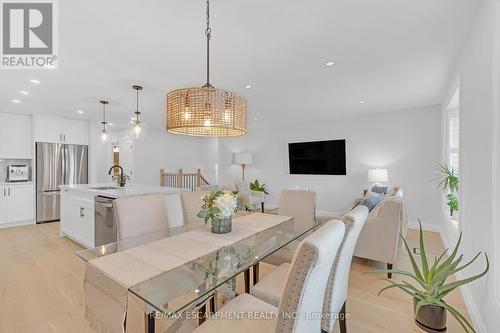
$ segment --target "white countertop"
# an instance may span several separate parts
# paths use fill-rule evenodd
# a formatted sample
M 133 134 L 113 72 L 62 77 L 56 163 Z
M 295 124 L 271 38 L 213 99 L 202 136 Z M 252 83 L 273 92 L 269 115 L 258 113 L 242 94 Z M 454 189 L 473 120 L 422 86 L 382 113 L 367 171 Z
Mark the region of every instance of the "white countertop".
M 115 183 L 98 183 L 94 184 L 88 184 L 66 185 L 60 185 L 61 190 L 74 191 L 78 191 L 85 192 L 108 197 L 112 198 L 116 198 L 128 196 L 142 195 L 153 194 L 171 194 L 178 193 L 182 191 L 182 189 L 177 188 L 157 186 L 143 185 L 130 185 L 122 188 L 118 188 Z M 113 189 L 96 189 L 100 187 L 113 187 Z
M 8 186 L 25 185 L 33 185 L 33 182 L 31 181 L 27 181 L 29 182 L 0 182 L 0 186 Z

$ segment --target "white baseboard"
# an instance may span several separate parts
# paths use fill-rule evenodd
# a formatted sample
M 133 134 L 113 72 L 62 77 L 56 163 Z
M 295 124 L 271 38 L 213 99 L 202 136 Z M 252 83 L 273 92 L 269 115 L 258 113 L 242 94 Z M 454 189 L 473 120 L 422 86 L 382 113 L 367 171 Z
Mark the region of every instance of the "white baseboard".
M 467 285 L 460 287 L 461 292 L 472 322 L 472 324 L 476 331 L 476 333 L 487 333 L 486 327 L 483 320 L 480 312 L 477 306 Z M 464 279 L 466 277 L 461 273 L 463 272 L 459 272 L 455 274 L 455 278 L 458 280 Z
M 15 227 L 19 226 L 35 224 L 34 220 L 30 220 L 26 221 L 10 223 L 0 224 L 0 229 L 7 228 Z
M 442 234 L 442 230 L 441 226 L 436 224 L 430 223 L 422 223 L 422 229 L 425 231 L 436 232 Z M 418 221 L 409 221 L 408 224 L 408 228 L 410 229 L 419 230 L 419 225 Z

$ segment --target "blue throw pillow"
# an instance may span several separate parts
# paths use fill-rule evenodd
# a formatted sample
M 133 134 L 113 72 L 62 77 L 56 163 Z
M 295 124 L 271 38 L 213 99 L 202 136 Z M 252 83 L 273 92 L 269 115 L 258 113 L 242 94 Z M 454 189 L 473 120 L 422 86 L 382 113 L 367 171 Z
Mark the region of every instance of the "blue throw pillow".
M 384 200 L 384 195 L 377 193 L 373 193 L 373 194 L 366 198 L 361 201 L 360 205 L 362 205 L 366 206 L 369 210 L 370 211 L 377 206 L 380 202 Z
M 387 186 L 383 187 L 385 186 L 374 185 L 371 190 L 373 192 L 386 195 L 388 191 L 388 187 Z

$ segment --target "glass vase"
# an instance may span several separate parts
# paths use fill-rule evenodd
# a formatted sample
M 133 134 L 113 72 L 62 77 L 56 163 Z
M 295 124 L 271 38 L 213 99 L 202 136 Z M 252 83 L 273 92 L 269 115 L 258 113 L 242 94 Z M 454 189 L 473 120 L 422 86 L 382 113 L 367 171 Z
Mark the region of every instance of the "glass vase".
M 232 217 L 221 219 L 212 216 L 211 221 L 211 232 L 215 234 L 223 234 L 228 233 L 232 231 Z

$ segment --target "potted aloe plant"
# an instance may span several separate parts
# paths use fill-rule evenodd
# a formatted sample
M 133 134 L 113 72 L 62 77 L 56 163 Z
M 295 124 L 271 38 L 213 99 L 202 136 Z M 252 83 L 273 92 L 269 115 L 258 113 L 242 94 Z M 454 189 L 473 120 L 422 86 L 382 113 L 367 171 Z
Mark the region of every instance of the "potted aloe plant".
M 421 224 L 419 219 L 420 229 L 419 242 L 421 261 L 420 268 L 404 237 L 400 235 L 403 241 L 412 265 L 413 272 L 394 269 L 386 270 L 375 270 L 366 273 L 391 273 L 400 275 L 411 278 L 417 284 L 412 284 L 406 281 L 399 282 L 395 282 L 389 279 L 384 279 L 391 284 L 379 291 L 379 295 L 386 290 L 393 288 L 397 288 L 411 296 L 414 301 L 414 312 L 416 324 L 422 329 L 427 332 L 442 332 L 446 331 L 446 313 L 448 312 L 456 319 L 466 332 L 476 332 L 472 326 L 459 311 L 445 301 L 444 297 L 457 288 L 480 278 L 488 272 L 489 268 L 489 262 L 487 254 L 485 252 L 486 263 L 486 267 L 482 273 L 465 279 L 452 282 L 447 281 L 449 277 L 469 266 L 478 258 L 481 252 L 476 255 L 472 260 L 464 264 L 460 265 L 463 259 L 463 255 L 457 256 L 462 237 L 462 233 L 453 251 L 448 258 L 445 258 L 446 250 L 438 257 L 435 257 L 432 266 L 428 260 L 425 249 L 423 233 Z

